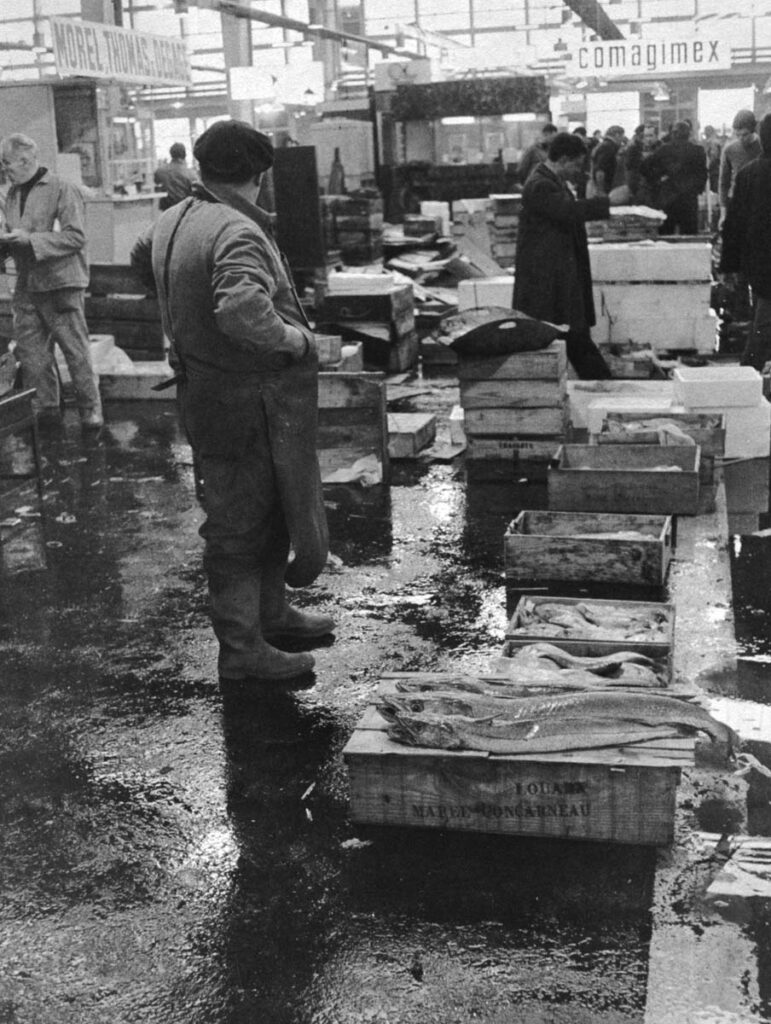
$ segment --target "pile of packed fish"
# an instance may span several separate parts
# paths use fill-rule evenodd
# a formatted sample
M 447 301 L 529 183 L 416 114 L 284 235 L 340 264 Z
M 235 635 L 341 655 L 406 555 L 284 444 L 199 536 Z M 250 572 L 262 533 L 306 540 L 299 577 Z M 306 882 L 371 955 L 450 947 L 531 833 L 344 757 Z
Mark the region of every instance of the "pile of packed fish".
M 612 607 L 590 602 L 563 603 L 556 601 L 535 601 L 525 598 L 518 607 L 517 621 L 508 635 L 544 636 L 570 638 L 589 638 L 611 640 L 657 642 L 666 643 L 669 639 L 669 619 L 667 611 L 648 607 L 634 610 L 620 606 Z
M 734 750 L 737 741 L 734 733 L 700 706 L 665 690 L 666 668 L 661 663 L 633 651 L 595 658 L 573 656 L 549 644 L 533 644 L 520 650 L 497 675 L 478 676 L 431 673 L 393 674 L 383 686 L 376 707 L 387 722 L 389 738 L 406 745 L 453 750 L 475 750 L 495 754 L 547 753 L 626 745 L 702 733 Z

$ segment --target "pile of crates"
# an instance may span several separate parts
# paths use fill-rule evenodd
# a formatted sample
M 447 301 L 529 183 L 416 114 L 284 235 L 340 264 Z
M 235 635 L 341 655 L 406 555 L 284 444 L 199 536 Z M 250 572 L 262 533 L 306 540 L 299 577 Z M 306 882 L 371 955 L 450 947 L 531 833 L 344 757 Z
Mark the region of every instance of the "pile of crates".
M 522 202 L 522 195 L 512 194 L 499 194 L 491 196 L 492 204 L 492 221 L 490 225 L 491 253 L 496 262 L 503 268 L 513 267 L 515 263 L 518 228 Z
M 383 201 L 380 196 L 350 195 L 322 196 L 322 214 L 327 250 L 338 250 L 342 261 L 348 265 L 357 266 L 375 262 L 383 257 Z
M 459 362 L 460 402 L 464 412 L 464 429 L 467 441 L 467 464 L 469 475 L 477 479 L 493 478 L 510 479 L 525 476 L 534 479 L 545 478 L 548 464 L 566 438 L 569 422 L 566 349 L 564 340 L 557 340 L 543 350 L 493 357 L 465 358 Z

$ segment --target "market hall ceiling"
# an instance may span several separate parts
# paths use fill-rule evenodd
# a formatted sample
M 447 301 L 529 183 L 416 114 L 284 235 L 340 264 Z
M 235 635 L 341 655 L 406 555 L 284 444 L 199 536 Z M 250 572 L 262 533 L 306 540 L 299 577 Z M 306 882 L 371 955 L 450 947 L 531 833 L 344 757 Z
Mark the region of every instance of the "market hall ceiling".
M 624 35 L 608 15 L 598 0 L 564 0 L 565 5 L 581 18 L 584 23 L 602 40 L 623 39 Z

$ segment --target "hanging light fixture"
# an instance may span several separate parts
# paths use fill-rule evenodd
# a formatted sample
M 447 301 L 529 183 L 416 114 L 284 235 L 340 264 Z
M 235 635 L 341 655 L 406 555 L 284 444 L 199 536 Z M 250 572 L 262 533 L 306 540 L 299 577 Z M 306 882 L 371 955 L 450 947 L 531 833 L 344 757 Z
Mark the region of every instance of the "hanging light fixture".
M 664 82 L 656 82 L 653 87 L 652 98 L 654 102 L 666 102 L 670 100 L 670 91 Z

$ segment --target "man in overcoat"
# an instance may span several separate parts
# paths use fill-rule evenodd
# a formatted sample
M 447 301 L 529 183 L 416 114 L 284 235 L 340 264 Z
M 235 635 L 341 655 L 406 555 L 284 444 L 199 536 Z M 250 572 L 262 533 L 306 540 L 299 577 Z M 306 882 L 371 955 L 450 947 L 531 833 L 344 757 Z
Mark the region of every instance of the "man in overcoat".
M 753 320 L 749 338 L 741 360 L 742 365 L 750 365 L 760 371 L 771 358 L 771 114 L 766 114 L 761 121 L 759 132 L 763 155 L 742 166 L 738 173 L 722 227 L 723 240 L 720 267 L 720 272 L 726 285 L 733 288 L 739 280 L 747 280 L 751 289 L 753 310 Z
M 0 141 L 0 158 L 11 183 L 5 203 L 6 230 L 0 237 L 0 260 L 12 255 L 17 274 L 13 300 L 14 335 L 24 386 L 36 389 L 35 403 L 41 419 L 55 422 L 60 416 L 59 376 L 55 360 L 55 345 L 61 349 L 70 373 L 84 430 L 99 430 L 103 421 L 98 379 L 93 369 L 85 311 L 85 291 L 90 279 L 86 247 L 84 199 L 76 186 L 54 174 L 40 164 L 36 141 L 18 132 Z
M 688 121 L 678 121 L 673 125 L 670 141 L 663 144 L 641 163 L 641 172 L 650 182 L 654 182 L 661 208 L 667 216 L 659 230 L 660 235 L 673 235 L 678 231 L 684 235 L 698 234 L 698 197 L 705 190 L 708 174 L 705 152 L 701 146 L 691 140 L 691 127 Z
M 194 151 L 202 177 L 190 197 L 166 211 L 135 245 L 131 261 L 146 281 L 155 281 L 165 331 L 172 342 L 171 362 L 181 380 L 178 391 L 181 420 L 192 447 L 198 491 L 206 517 L 202 530 L 212 625 L 219 642 L 218 671 L 222 683 L 246 683 L 256 694 L 275 684 L 295 687 L 307 685 L 314 662 L 309 652 L 281 649 L 301 643 L 310 646 L 333 631 L 331 618 L 289 605 L 285 587 L 311 584 L 326 564 L 328 536 L 316 447 L 319 368 L 315 342 L 282 256 L 273 240 L 268 216 L 256 206 L 262 173 L 273 164 L 271 140 L 243 121 L 216 122 L 197 140 Z
M 596 322 L 585 221 L 608 218 L 610 203 L 608 195 L 578 200 L 567 184 L 581 174 L 586 151 L 581 137 L 567 133 L 557 133 L 550 145 L 546 161 L 535 168 L 523 190 L 518 232 L 513 307 L 535 318 L 570 327 L 566 340 L 567 356 L 579 377 L 585 379 L 608 379 L 611 375 L 608 366 L 592 340 L 590 329 Z

